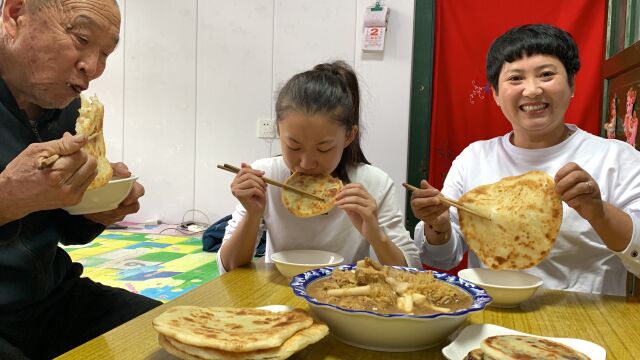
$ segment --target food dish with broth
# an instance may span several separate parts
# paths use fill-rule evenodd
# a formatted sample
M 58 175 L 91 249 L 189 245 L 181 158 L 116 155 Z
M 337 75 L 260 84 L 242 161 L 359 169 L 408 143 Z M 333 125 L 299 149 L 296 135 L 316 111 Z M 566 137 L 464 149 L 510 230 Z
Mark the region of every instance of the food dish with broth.
M 467 307 L 456 310 L 452 307 L 441 303 L 442 311 L 419 315 L 414 312 L 418 307 L 414 301 L 414 309 L 408 313 L 407 303 L 403 304 L 405 311 L 392 311 L 393 313 L 384 313 L 372 310 L 355 310 L 327 302 L 319 299 L 309 293 L 308 289 L 315 284 L 331 277 L 333 272 L 342 272 L 355 274 L 357 267 L 353 264 L 311 270 L 293 277 L 291 285 L 294 294 L 306 300 L 315 317 L 326 323 L 329 327 L 332 335 L 341 341 L 350 345 L 371 350 L 401 352 L 418 350 L 432 347 L 440 343 L 463 323 L 470 313 L 481 311 L 491 300 L 484 290 L 471 283 L 460 280 L 458 277 L 444 273 L 427 271 L 406 267 L 393 266 L 390 274 L 397 275 L 396 271 L 412 274 L 417 274 L 420 279 L 430 277 L 444 286 L 453 286 L 469 295 L 472 301 Z M 398 276 L 395 283 L 398 288 L 403 287 L 404 276 Z M 407 290 L 400 292 L 408 297 L 409 291 L 407 286 Z M 351 284 L 344 288 L 355 288 Z M 371 269 L 364 271 L 369 273 Z
M 466 292 L 454 286 L 434 278 L 432 272 L 409 272 L 382 265 L 372 259 L 366 258 L 358 262 L 354 271 L 345 271 L 339 270 L 333 271 L 330 277 L 315 282 L 307 287 L 307 293 L 319 301 L 335 305 L 350 310 L 365 310 L 385 314 L 398 314 L 402 313 L 420 315 L 453 312 L 468 308 L 472 302 L 472 297 Z

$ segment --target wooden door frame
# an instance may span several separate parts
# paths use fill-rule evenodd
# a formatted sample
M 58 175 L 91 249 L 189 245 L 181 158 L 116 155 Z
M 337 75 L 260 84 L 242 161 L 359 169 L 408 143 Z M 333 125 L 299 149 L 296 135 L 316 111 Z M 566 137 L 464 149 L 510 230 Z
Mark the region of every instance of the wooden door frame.
M 410 184 L 419 186 L 420 180 L 426 179 L 428 175 L 432 100 L 432 87 L 435 17 L 435 0 L 415 0 L 414 29 L 411 93 L 409 135 L 407 169 L 406 179 Z M 413 237 L 413 231 L 419 220 L 414 216 L 410 206 L 411 194 L 407 193 L 405 208 L 405 225 Z
M 601 127 L 600 132 L 602 136 L 606 136 L 606 131 L 603 126 L 608 120 L 609 81 L 618 76 L 640 67 L 640 39 L 634 39 L 636 27 L 640 25 L 635 23 L 634 21 L 637 4 L 640 0 L 627 0 L 627 9 L 625 23 L 625 32 L 624 49 L 614 54 L 615 49 L 611 46 L 611 42 L 617 37 L 618 19 L 611 14 L 617 14 L 620 4 L 618 0 L 609 0 L 605 16 L 606 26 L 604 58 L 601 74 L 603 89 Z M 629 272 L 627 275 L 627 294 L 633 296 L 640 296 L 640 279 Z

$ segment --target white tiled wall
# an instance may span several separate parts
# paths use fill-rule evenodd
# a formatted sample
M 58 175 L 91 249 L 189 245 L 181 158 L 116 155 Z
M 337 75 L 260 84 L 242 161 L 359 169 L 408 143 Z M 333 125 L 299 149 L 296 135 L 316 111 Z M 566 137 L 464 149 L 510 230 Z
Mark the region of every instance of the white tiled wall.
M 127 219 L 135 222 L 156 219 L 170 223 L 180 222 L 184 213 L 193 208 L 203 211 L 212 222 L 232 211 L 236 202 L 228 190 L 232 174 L 216 169 L 216 164 L 248 162 L 281 152 L 278 140 L 271 142 L 255 138 L 256 118 L 273 116 L 273 105 L 278 88 L 291 76 L 320 62 L 341 59 L 354 66 L 361 80 L 363 103 L 364 150 L 370 161 L 390 174 L 397 183 L 398 204 L 404 208 L 405 193 L 399 185 L 405 179 L 408 135 L 414 0 L 388 0 L 391 11 L 385 54 L 363 54 L 360 50 L 363 11 L 374 1 L 356 0 L 226 0 L 119 0 L 123 15 L 120 45 L 110 58 L 104 75 L 93 83 L 87 93 L 97 93 L 106 108 L 105 130 L 109 160 L 126 162 L 146 188 L 141 211 Z M 197 214 L 195 220 L 205 220 Z

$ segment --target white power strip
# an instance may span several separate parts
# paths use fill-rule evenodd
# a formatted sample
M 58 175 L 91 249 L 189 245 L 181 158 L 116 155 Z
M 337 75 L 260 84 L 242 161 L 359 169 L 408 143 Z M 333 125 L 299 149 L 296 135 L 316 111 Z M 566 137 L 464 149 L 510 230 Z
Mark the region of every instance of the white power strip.
M 200 225 L 194 224 L 187 226 L 187 230 L 191 232 L 200 232 L 206 230 L 206 228 Z

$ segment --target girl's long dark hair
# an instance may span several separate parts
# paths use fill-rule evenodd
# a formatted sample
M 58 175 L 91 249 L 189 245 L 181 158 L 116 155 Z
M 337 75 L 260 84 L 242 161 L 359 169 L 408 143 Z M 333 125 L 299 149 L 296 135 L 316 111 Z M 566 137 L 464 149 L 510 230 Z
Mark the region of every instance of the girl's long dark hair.
M 360 163 L 371 164 L 365 157 L 360 145 L 360 138 L 361 128 L 359 119 L 360 107 L 359 87 L 357 77 L 351 67 L 343 61 L 337 61 L 332 63 L 326 63 L 317 65 L 311 70 L 300 73 L 292 77 L 283 87 L 280 91 L 276 103 L 276 115 L 277 121 L 281 121 L 290 112 L 301 112 L 312 115 L 320 113 L 328 115 L 348 131 L 352 131 L 353 126 L 357 126 L 358 131 L 354 139 L 348 147 L 344 149 L 341 159 L 332 175 L 339 178 L 345 183 L 350 183 L 346 168 Z

